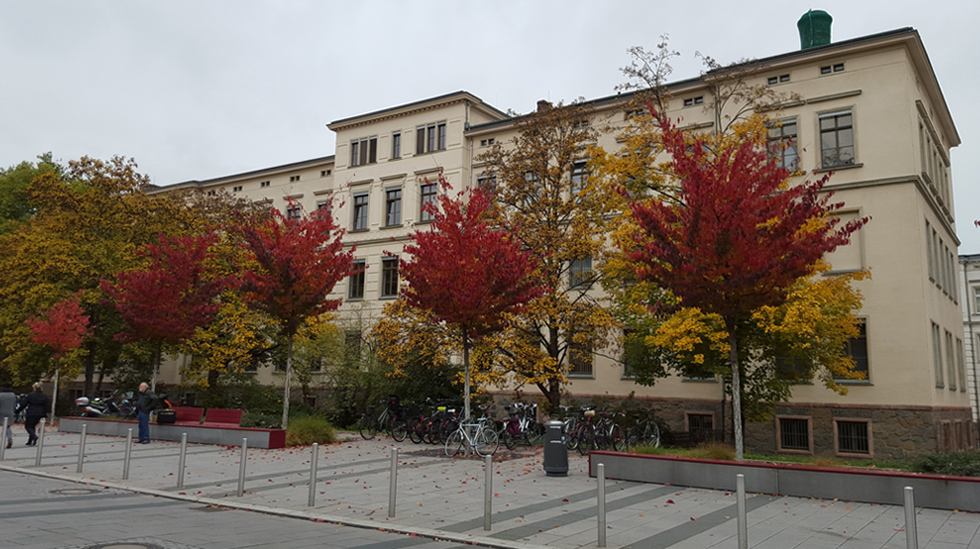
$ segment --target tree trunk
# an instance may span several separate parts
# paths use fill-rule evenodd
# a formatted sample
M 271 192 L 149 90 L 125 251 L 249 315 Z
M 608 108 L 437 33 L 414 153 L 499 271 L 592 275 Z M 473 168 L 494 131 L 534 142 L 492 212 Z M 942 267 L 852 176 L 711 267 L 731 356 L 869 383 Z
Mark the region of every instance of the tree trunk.
M 735 461 L 742 461 L 744 452 L 743 441 L 741 404 L 740 400 L 741 394 L 737 340 L 735 329 L 736 323 L 731 319 L 725 318 L 726 327 L 729 333 L 730 353 L 730 360 L 732 371 L 732 418 L 734 430 L 734 438 L 736 454 Z
M 462 336 L 463 343 L 464 373 L 464 421 L 470 421 L 470 369 L 469 352 L 470 342 L 464 328 Z
M 282 424 L 281 429 L 287 429 L 288 425 L 288 417 L 292 368 L 293 335 L 291 333 L 287 339 L 287 357 L 286 372 L 284 386 L 283 409 Z

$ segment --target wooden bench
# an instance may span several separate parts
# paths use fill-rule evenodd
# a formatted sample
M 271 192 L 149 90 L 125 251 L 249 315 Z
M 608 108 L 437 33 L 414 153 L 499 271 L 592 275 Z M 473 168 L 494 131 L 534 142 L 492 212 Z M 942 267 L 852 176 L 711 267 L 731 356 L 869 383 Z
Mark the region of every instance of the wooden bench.
M 203 426 L 218 427 L 239 427 L 243 413 L 242 409 L 221 409 L 209 408 L 204 418 Z
M 193 426 L 200 425 L 203 415 L 204 409 L 197 407 L 175 407 L 171 408 L 176 412 L 176 420 L 174 425 L 189 425 Z

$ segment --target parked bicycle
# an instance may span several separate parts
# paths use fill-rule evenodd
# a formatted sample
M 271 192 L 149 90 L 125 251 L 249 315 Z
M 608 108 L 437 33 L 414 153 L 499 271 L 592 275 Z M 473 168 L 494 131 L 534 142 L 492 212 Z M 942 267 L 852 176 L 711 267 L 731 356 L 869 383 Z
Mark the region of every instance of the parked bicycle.
M 519 445 L 533 446 L 541 440 L 544 434 L 544 427 L 536 421 L 537 415 L 537 404 L 517 402 L 510 406 L 504 406 L 510 416 L 499 433 L 499 437 L 508 449 L 512 450 Z
M 493 421 L 485 414 L 474 422 L 460 422 L 456 430 L 450 434 L 445 444 L 445 452 L 448 457 L 452 457 L 464 451 L 464 448 L 471 450 L 480 456 L 488 456 L 494 454 L 499 446 L 499 440 L 497 432 L 493 429 Z
M 363 414 L 358 424 L 358 433 L 366 440 L 370 440 L 376 437 L 378 433 L 383 432 L 387 433 L 395 440 L 401 442 L 407 435 L 407 425 L 399 399 L 396 395 L 392 395 L 387 400 L 384 407 L 379 415 L 374 417 L 374 408 L 370 406 L 367 413 Z
M 593 450 L 613 450 L 618 451 L 626 449 L 625 436 L 622 429 L 614 420 L 611 414 L 603 413 L 599 419 L 594 421 L 587 421 L 579 436 L 578 443 L 579 454 L 586 455 Z
M 627 448 L 631 448 L 640 444 L 649 445 L 656 447 L 660 447 L 661 443 L 661 434 L 659 426 L 655 420 L 653 412 L 647 412 L 645 416 L 641 419 L 639 414 L 634 414 L 633 418 L 637 421 L 634 426 L 627 430 Z

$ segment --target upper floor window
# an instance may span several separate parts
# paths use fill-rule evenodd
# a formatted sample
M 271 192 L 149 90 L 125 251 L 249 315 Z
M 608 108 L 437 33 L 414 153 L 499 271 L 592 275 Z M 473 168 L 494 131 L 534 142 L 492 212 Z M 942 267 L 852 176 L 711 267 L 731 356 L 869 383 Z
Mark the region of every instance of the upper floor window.
M 295 203 L 289 203 L 286 207 L 286 215 L 287 219 L 298 219 L 301 217 L 302 209 L 300 205 Z
M 486 174 L 482 174 L 477 177 L 477 187 L 482 190 L 486 193 L 493 193 L 496 188 L 496 176 Z
M 844 63 L 837 63 L 837 64 L 821 66 L 820 69 L 820 74 L 825 75 L 844 71 L 845 67 Z
M 974 303 L 973 314 L 980 314 L 980 286 L 975 286 L 972 288 Z
M 354 273 L 349 276 L 348 281 L 348 299 L 363 299 L 365 286 L 365 271 L 366 265 L 365 260 L 355 260 L 353 263 L 353 269 Z
M 294 176 L 290 176 L 290 182 L 295 182 L 300 181 L 301 177 L 300 175 L 292 175 Z
M 268 181 L 264 181 L 260 182 L 260 187 L 263 188 L 270 187 L 271 181 L 266 180 Z
M 354 195 L 353 217 L 352 228 L 354 230 L 368 230 L 368 211 L 369 195 L 366 193 Z
M 942 358 L 942 344 L 940 328 L 934 321 L 931 326 L 934 373 L 936 380 L 936 387 L 941 388 L 945 387 L 943 375 Z
M 416 131 L 416 154 L 421 154 L 438 150 L 445 150 L 446 146 L 446 122 L 440 122 L 418 127 Z
M 390 189 L 386 190 L 386 226 L 395 226 L 401 224 L 401 212 L 402 192 L 400 188 L 396 189 Z
M 496 139 L 492 138 L 487 138 L 489 139 L 482 139 L 480 142 L 480 146 L 483 147 L 490 146 L 494 144 Z
M 685 99 L 683 103 L 685 107 L 703 104 L 704 100 L 704 96 L 699 96 Z
M 328 199 L 323 200 L 318 200 L 316 204 L 318 210 L 325 209 L 328 211 L 332 211 L 332 201 Z
M 392 146 L 391 159 L 397 159 L 401 157 L 401 132 L 394 132 L 392 135 Z
M 377 137 L 370 137 L 352 141 L 351 144 L 351 155 L 350 166 L 354 166 L 377 163 Z
M 575 289 L 587 290 L 591 287 L 593 271 L 591 256 L 585 258 L 577 259 L 572 261 L 569 268 L 570 278 L 570 288 Z
M 234 186 L 233 188 L 233 192 L 241 192 L 243 188 L 243 186 L 239 186 Z
M 570 190 L 571 196 L 574 201 L 578 201 L 581 197 L 580 194 L 584 191 L 588 175 L 586 167 L 587 165 L 587 160 L 578 160 L 573 163 L 571 171 L 571 181 Z
M 867 323 L 866 319 L 861 319 L 859 326 L 859 335 L 855 338 L 849 340 L 846 344 L 846 353 L 854 360 L 854 367 L 853 371 L 863 373 L 864 377 L 862 381 L 868 381 L 869 365 L 869 358 L 867 336 Z M 844 378 L 837 377 L 836 379 L 840 380 Z
M 436 184 L 425 181 L 420 187 L 420 214 L 419 219 L 422 221 L 430 221 L 434 218 L 433 214 L 426 209 L 426 204 L 435 204 L 437 195 L 437 189 Z
M 774 76 L 768 77 L 767 82 L 768 85 L 774 85 L 778 83 L 784 83 L 790 81 L 790 74 L 782 74 L 784 75 Z
M 853 116 L 850 110 L 824 114 L 819 116 L 821 151 L 821 168 L 829 168 L 853 165 L 855 161 L 855 150 L 853 132 Z
M 590 344 L 581 344 L 572 342 L 568 345 L 569 367 L 569 376 L 576 377 L 593 377 L 593 366 L 594 360 L 592 348 Z
M 325 177 L 331 175 L 331 170 L 327 169 L 328 170 L 321 170 L 320 175 L 321 177 Z
M 397 257 L 387 257 L 382 259 L 382 278 L 381 297 L 396 297 L 398 294 L 399 280 L 399 274 L 398 269 L 399 265 Z
M 796 144 L 797 138 L 797 122 L 795 118 L 785 120 L 778 122 L 774 126 L 769 128 L 769 139 L 768 143 L 771 155 L 776 159 L 778 165 L 791 171 L 795 171 L 799 169 L 799 158 Z

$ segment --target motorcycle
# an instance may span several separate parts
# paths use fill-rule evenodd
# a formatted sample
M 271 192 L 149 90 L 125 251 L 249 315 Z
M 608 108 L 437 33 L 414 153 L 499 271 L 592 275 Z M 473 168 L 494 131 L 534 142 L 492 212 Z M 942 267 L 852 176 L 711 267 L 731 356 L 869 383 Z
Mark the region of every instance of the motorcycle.
M 85 417 L 98 418 L 108 413 L 108 408 L 103 399 L 99 398 L 91 399 L 83 396 L 75 400 L 75 416 Z

